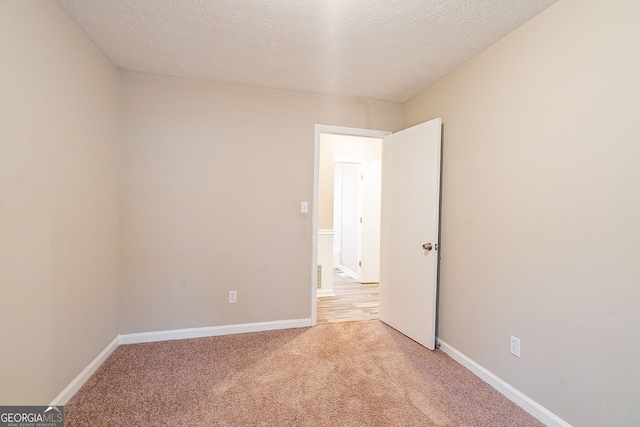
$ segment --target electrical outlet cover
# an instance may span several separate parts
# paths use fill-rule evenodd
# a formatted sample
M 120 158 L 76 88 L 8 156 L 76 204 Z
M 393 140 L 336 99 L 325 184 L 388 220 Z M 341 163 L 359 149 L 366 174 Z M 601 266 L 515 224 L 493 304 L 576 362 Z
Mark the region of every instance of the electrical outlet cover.
M 521 344 L 520 339 L 517 338 L 513 336 L 510 336 L 510 353 L 517 357 L 520 357 L 521 348 Z

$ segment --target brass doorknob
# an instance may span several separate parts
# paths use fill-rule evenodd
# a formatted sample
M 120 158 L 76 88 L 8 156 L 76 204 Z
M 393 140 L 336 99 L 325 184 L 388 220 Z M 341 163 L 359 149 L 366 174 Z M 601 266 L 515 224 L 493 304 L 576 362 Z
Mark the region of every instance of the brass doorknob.
M 422 249 L 426 251 L 431 251 L 433 248 L 432 243 L 429 242 L 422 245 Z

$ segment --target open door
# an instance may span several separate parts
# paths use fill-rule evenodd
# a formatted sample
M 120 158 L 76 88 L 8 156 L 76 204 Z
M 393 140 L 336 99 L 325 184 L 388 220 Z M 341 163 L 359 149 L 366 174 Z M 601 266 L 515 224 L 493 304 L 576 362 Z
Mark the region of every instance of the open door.
M 383 142 L 382 169 L 380 274 L 380 320 L 431 350 L 435 349 L 436 331 L 436 299 L 437 295 L 440 195 L 441 134 L 442 119 L 435 119 L 385 137 Z

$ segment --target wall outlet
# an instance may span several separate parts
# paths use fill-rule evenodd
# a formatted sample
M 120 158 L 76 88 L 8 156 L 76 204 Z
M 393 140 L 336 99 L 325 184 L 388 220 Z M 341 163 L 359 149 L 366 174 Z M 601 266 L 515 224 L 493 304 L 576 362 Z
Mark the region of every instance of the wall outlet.
M 228 299 L 228 303 L 232 304 L 237 302 L 237 291 L 233 290 L 235 291 L 229 291 Z
M 521 344 L 520 339 L 517 338 L 513 336 L 510 336 L 510 353 L 517 357 L 520 357 L 521 353 Z

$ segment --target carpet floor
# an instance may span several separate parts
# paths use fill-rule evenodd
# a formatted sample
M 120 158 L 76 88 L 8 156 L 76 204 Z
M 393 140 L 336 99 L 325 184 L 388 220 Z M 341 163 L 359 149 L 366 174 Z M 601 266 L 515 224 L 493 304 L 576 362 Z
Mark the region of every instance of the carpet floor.
M 119 346 L 65 407 L 65 426 L 409 426 L 543 426 L 538 421 L 442 352 L 428 350 L 377 320 L 326 324 L 315 327 Z

